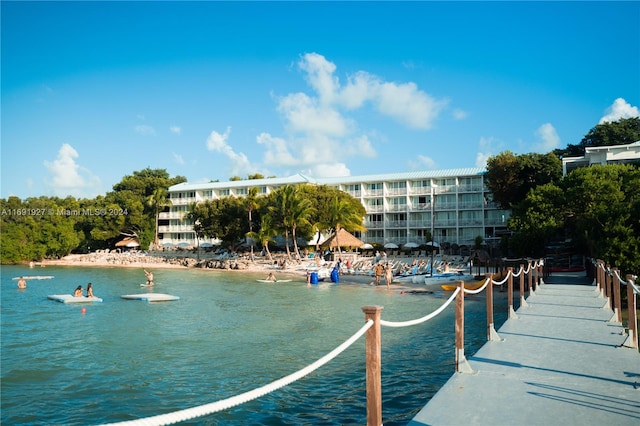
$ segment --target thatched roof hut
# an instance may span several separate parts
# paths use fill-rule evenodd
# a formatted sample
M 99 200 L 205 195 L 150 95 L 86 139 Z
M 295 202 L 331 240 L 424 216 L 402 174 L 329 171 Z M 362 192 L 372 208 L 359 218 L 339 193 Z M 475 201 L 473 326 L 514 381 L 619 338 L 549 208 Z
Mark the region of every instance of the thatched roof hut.
M 331 249 L 341 247 L 353 247 L 360 248 L 365 243 L 347 231 L 341 228 L 337 233 L 330 237 L 321 244 L 321 247 L 327 247 Z
M 138 241 L 135 238 L 131 237 L 125 237 L 124 239 L 120 241 L 115 244 L 116 247 L 123 247 L 132 248 L 139 247 L 140 245 Z

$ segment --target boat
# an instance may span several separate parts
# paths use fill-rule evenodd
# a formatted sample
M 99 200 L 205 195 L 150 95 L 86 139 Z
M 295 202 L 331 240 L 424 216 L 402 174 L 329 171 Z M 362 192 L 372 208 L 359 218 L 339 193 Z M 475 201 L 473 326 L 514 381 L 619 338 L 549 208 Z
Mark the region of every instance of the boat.
M 56 295 L 48 295 L 47 298 L 58 302 L 67 304 L 70 303 L 81 303 L 102 302 L 102 298 L 96 297 L 83 297 L 85 296 L 75 297 L 70 294 L 58 294 Z
M 465 282 L 464 284 L 464 288 L 468 290 L 476 290 L 482 287 L 484 284 L 486 280 L 480 280 L 482 281 L 472 282 Z M 455 291 L 458 287 L 457 283 L 453 284 L 445 284 L 441 285 L 441 288 L 445 291 Z
M 459 281 L 472 281 L 476 278 L 471 274 L 467 274 L 459 271 L 457 272 L 450 272 L 434 274 L 431 276 L 425 276 L 424 280 L 425 286 L 430 286 L 446 284 L 454 284 Z

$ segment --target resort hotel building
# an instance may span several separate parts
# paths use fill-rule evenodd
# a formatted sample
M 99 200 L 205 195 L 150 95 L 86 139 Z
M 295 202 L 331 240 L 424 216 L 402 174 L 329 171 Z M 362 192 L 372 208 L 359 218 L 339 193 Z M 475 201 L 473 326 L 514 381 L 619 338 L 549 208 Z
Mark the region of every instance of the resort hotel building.
M 411 242 L 414 247 L 427 243 L 426 236 L 431 233 L 434 243 L 441 247 L 463 255 L 474 249 L 476 237 L 480 236 L 490 249 L 497 246 L 500 235 L 506 233 L 510 211 L 499 209 L 492 200 L 492 196 L 485 184 L 485 168 L 465 168 L 460 169 L 324 178 L 311 178 L 298 174 L 289 177 L 202 183 L 183 183 L 169 187 L 170 208 L 160 214 L 159 232 L 164 246 L 200 246 L 214 244 L 212 240 L 197 240 L 192 224 L 185 217 L 191 204 L 230 196 L 242 197 L 247 195 L 250 188 L 257 187 L 259 194 L 267 194 L 286 184 L 311 184 L 324 185 L 341 190 L 360 200 L 366 211 L 363 223 L 367 231 L 354 234 L 368 244 L 395 244 L 400 247 Z

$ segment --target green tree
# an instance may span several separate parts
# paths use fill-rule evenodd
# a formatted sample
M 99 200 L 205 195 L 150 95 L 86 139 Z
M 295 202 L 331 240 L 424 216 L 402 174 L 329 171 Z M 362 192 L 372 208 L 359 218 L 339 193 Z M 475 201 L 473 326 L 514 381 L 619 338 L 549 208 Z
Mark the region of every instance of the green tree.
M 147 206 L 154 208 L 155 224 L 155 236 L 153 242 L 153 248 L 157 250 L 159 245 L 159 216 L 162 209 L 166 206 L 170 206 L 171 202 L 168 196 L 168 190 L 163 187 L 157 187 L 147 198 Z
M 486 183 L 493 196 L 493 200 L 503 209 L 511 209 L 525 198 L 530 190 L 537 186 L 560 181 L 562 174 L 562 162 L 557 156 L 551 153 L 547 154 L 533 154 L 516 155 L 509 151 L 505 151 L 487 160 L 487 172 L 485 176 Z
M 571 157 L 582 156 L 586 153 L 585 148 L 589 147 L 619 145 L 629 144 L 640 140 L 640 117 L 635 117 L 618 120 L 614 122 L 605 122 L 597 125 L 590 130 L 577 145 L 569 144 L 565 149 L 553 151 L 557 156 L 567 156 Z
M 265 250 L 270 261 L 273 261 L 271 253 L 269 249 L 269 243 L 274 242 L 274 238 L 278 235 L 278 231 L 273 225 L 272 216 L 265 214 L 261 216 L 260 226 L 257 231 L 252 231 L 247 234 L 248 237 L 260 242 L 262 246 Z

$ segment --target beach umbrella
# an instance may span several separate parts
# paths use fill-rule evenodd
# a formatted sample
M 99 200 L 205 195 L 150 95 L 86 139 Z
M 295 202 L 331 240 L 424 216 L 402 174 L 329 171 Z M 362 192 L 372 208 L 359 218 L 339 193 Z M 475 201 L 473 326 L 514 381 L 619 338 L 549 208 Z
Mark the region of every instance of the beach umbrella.
M 439 248 L 440 246 L 439 244 L 433 241 L 430 241 L 426 243 L 427 246 L 436 247 L 434 248 Z
M 409 242 L 403 245 L 404 248 L 411 248 L 411 249 L 419 247 L 420 246 L 416 243 L 412 242 Z
M 366 243 L 359 247 L 364 250 L 370 249 L 373 249 L 373 246 L 371 244 L 367 243 Z
M 213 244 L 208 242 L 204 242 L 200 244 L 200 247 L 206 248 L 213 247 Z
M 174 244 L 170 242 L 166 242 L 161 245 L 164 247 L 172 247 L 173 245 Z
M 392 243 L 386 243 L 384 246 L 384 248 L 391 249 L 397 249 L 400 247 L 396 244 Z
M 192 246 L 189 243 L 185 242 L 181 242 L 177 244 L 177 247 L 182 248 L 186 248 Z

